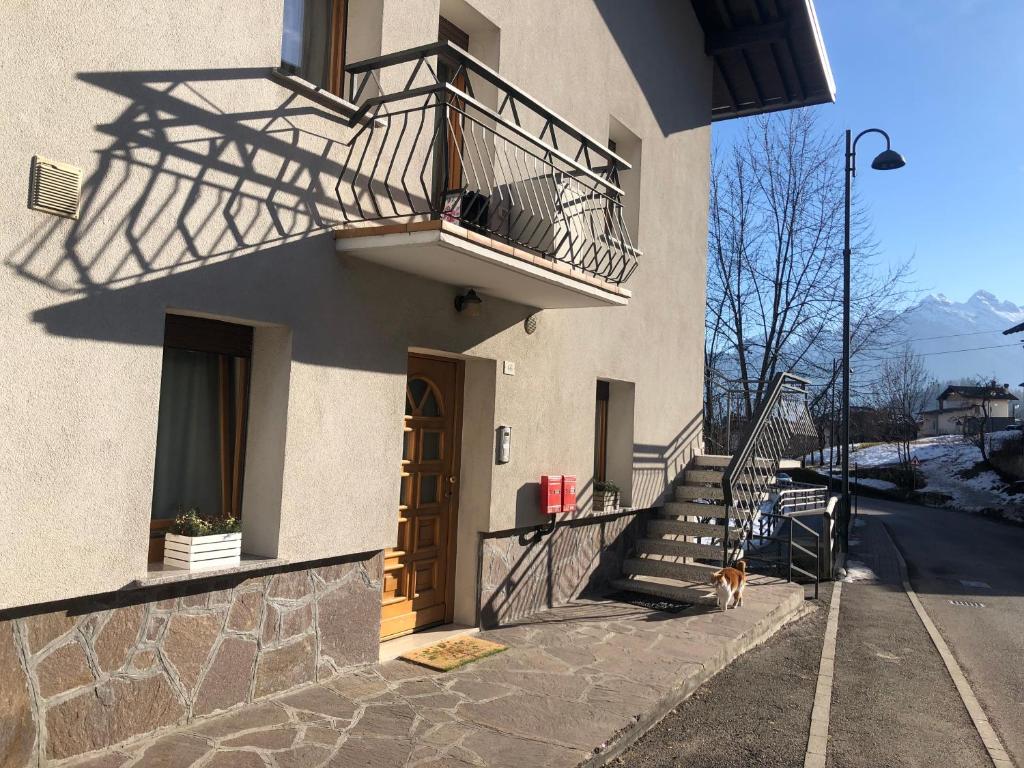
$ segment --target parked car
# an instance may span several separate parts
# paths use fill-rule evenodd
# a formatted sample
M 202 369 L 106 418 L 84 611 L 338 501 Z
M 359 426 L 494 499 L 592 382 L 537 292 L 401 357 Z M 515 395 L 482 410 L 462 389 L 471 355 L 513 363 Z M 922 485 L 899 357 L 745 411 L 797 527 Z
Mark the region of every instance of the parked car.
M 1016 424 L 1011 424 L 1003 428 L 1003 431 L 1024 431 L 1024 424 L 1018 423 L 1014 423 Z
M 779 487 L 787 487 L 792 486 L 794 482 L 792 478 L 788 473 L 781 472 L 776 474 L 776 485 Z

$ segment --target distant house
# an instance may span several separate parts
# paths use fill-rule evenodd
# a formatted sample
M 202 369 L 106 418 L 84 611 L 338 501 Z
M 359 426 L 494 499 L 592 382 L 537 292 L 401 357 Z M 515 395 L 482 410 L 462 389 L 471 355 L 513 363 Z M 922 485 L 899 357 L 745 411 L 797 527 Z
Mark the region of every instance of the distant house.
M 970 426 L 972 420 L 979 420 L 988 415 L 987 429 L 1000 429 L 1014 421 L 1012 402 L 1019 399 L 1009 391 L 1009 384 L 999 385 L 993 382 L 988 385 L 980 386 L 949 386 L 938 397 L 939 408 L 919 412 L 920 436 L 930 436 L 961 433 Z

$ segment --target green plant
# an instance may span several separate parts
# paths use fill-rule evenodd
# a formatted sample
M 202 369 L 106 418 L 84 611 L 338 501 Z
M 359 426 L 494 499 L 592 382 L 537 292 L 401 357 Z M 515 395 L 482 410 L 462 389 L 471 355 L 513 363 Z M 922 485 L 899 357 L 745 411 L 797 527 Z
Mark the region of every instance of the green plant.
M 202 515 L 197 507 L 193 507 L 185 511 L 179 511 L 169 529 L 170 533 L 177 535 L 193 537 L 222 534 L 235 533 L 241 531 L 241 525 L 238 519 L 230 516 L 212 517 Z
M 621 490 L 618 485 L 612 481 L 606 480 L 594 482 L 594 491 L 601 493 L 617 493 Z

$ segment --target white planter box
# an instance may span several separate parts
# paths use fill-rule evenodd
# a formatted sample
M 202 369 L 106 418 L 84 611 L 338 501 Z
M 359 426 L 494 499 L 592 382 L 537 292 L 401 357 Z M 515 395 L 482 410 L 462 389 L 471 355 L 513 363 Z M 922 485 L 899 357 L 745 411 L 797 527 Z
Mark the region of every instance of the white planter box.
M 220 568 L 240 564 L 242 532 L 195 537 L 184 536 L 168 533 L 165 538 L 164 553 L 164 566 L 188 570 L 198 570 Z

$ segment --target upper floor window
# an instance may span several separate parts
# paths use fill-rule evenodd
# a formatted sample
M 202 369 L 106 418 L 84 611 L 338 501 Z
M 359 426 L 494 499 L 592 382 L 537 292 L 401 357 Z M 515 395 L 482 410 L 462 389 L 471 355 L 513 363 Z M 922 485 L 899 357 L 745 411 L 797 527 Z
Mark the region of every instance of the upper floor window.
M 283 34 L 281 52 L 282 70 L 300 77 L 327 91 L 339 96 L 343 96 L 346 32 L 348 8 L 348 0 L 284 0 Z

